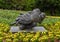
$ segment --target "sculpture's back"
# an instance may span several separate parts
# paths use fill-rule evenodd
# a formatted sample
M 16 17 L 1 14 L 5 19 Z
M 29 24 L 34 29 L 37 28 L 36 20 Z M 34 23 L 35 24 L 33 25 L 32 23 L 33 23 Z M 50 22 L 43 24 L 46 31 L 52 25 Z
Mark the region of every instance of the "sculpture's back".
M 31 23 L 31 18 L 30 14 L 23 14 L 25 15 L 21 15 L 17 20 L 19 20 L 17 22 L 21 24 L 27 24 Z

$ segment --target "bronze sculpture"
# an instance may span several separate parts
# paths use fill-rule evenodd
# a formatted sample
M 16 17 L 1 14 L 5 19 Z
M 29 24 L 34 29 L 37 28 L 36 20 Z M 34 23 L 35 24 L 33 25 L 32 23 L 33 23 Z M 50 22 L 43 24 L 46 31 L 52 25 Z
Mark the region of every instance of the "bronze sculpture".
M 41 12 L 40 9 L 36 8 L 38 9 L 34 9 L 33 11 L 30 11 L 25 14 L 22 13 L 17 17 L 15 22 L 13 23 L 12 24 L 12 25 L 16 24 L 16 25 L 20 24 L 20 29 L 22 30 L 27 29 L 31 29 L 31 28 L 36 26 L 38 22 L 41 23 L 45 17 L 45 13 Z

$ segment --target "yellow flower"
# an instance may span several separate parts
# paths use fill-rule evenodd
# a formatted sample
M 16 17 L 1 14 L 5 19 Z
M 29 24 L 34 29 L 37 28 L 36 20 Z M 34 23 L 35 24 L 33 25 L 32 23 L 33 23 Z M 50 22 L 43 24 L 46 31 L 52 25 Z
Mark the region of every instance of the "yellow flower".
M 6 42 L 11 42 L 11 39 L 6 39 Z
M 14 35 L 14 38 L 18 37 L 16 36 L 18 35 Z
M 60 37 L 60 35 L 55 35 L 58 37 Z
M 2 23 L 1 26 L 4 26 Z
M 35 40 L 35 38 L 33 38 L 29 41 L 34 42 Z
M 16 39 L 13 39 L 13 42 L 18 42 L 18 39 L 14 38 Z
M 23 41 L 25 42 L 29 42 L 29 38 L 24 38 Z
M 0 37 L 0 40 L 3 40 L 3 37 Z
M 55 25 L 56 26 L 58 26 L 57 22 Z

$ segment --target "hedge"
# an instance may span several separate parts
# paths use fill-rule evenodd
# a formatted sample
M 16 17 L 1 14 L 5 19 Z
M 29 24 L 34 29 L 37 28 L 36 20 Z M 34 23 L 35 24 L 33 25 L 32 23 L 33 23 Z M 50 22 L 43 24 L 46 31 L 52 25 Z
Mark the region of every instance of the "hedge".
M 46 10 L 48 14 L 48 11 L 50 15 L 59 15 L 60 14 L 59 10 L 60 12 L 60 0 L 0 0 L 0 8 L 5 9 L 10 9 L 23 10 L 31 10 L 35 8 L 40 8 L 42 12 L 43 11 L 46 12 Z

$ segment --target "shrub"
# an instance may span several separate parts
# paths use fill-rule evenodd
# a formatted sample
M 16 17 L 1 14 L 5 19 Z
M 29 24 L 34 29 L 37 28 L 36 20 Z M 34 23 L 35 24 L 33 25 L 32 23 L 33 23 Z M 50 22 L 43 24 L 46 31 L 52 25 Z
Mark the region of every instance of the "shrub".
M 11 9 L 24 10 L 33 10 L 31 9 L 35 7 L 35 2 L 37 1 L 33 0 L 0 0 L 0 8 L 7 9 Z

